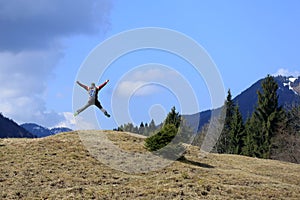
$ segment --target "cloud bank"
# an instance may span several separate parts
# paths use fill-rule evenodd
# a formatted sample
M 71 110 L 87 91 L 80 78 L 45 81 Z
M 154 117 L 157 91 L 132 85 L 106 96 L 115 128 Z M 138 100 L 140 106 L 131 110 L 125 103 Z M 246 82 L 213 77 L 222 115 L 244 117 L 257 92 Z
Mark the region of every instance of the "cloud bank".
M 300 72 L 298 71 L 296 71 L 292 72 L 287 69 L 281 68 L 277 70 L 277 72 L 273 74 L 273 76 L 277 76 L 282 75 L 280 76 L 285 76 L 289 77 L 287 76 L 292 76 L 296 77 L 300 76 Z
M 78 0 L 74 1 L 70 0 L 25 0 L 10 0 L 8 1 L 0 1 L 0 25 L 1 29 L 0 38 L 0 51 L 21 51 L 31 49 L 58 48 L 59 44 L 59 39 L 70 36 L 80 34 L 94 34 L 101 30 L 106 30 L 108 26 L 108 15 L 111 8 L 111 4 L 109 0 Z
M 109 14 L 112 7 L 111 1 L 107 0 L 78 0 L 74 1 L 68 0 L 10 0 L 8 1 L 0 1 L 0 83 L 0 112 L 18 122 L 18 123 L 33 122 L 49 127 L 62 124 L 72 124 L 71 120 L 68 114 L 64 113 L 58 113 L 47 109 L 46 104 L 45 96 L 47 89 L 47 84 L 50 78 L 54 77 L 57 64 L 63 57 L 65 53 L 62 40 L 70 36 L 83 35 L 94 35 L 104 31 L 109 27 Z
M 177 80 L 180 75 L 176 72 L 169 69 L 163 68 L 165 67 L 159 68 L 152 68 L 147 67 L 140 69 L 136 69 L 126 74 L 120 82 L 116 89 L 116 94 L 122 97 L 127 97 L 132 95 L 141 96 L 147 96 L 161 92 L 162 90 L 161 86 L 157 85 L 157 83 L 163 83 L 176 84 Z

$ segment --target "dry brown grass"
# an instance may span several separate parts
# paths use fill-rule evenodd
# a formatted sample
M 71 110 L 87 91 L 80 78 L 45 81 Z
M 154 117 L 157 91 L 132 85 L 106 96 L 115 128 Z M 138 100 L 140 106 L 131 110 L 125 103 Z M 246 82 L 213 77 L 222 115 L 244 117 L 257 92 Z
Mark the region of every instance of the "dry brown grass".
M 174 162 L 170 165 L 160 170 L 147 173 L 135 174 L 130 174 L 112 169 L 91 156 L 85 148 L 76 131 L 57 135 L 42 139 L 0 139 L 0 199 L 164 199 L 287 199 L 300 199 L 300 165 L 270 160 L 265 160 L 232 155 L 209 154 L 204 158 L 199 157 L 199 148 L 190 146 L 186 155 L 186 160 Z M 127 151 L 135 151 L 145 152 L 143 145 L 144 138 L 138 137 L 124 133 L 108 131 L 99 131 L 98 134 L 106 134 L 108 138 L 121 148 Z

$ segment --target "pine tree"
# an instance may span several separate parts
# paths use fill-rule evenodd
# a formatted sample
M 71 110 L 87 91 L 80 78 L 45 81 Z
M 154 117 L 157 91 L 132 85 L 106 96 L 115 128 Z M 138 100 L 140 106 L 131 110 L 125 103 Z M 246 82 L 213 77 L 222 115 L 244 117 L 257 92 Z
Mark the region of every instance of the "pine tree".
M 129 132 L 134 132 L 134 125 L 132 123 L 128 123 L 124 125 L 124 131 Z
M 244 146 L 242 149 L 242 154 L 248 156 L 255 157 L 259 157 L 258 146 L 257 140 L 258 141 L 260 137 L 260 126 L 256 118 L 255 118 L 253 114 L 252 117 L 248 118 L 245 124 L 244 137 Z
M 143 135 L 145 130 L 145 127 L 143 122 L 142 121 L 139 127 L 138 132 L 138 133 Z
M 156 130 L 156 126 L 154 120 L 152 119 L 149 125 L 149 129 L 148 127 L 150 133 L 155 131 Z
M 176 136 L 177 130 L 176 126 L 173 124 L 167 124 L 156 134 L 150 137 L 146 138 L 145 142 L 145 146 L 148 150 L 152 151 L 156 151 L 164 147 L 170 143 L 172 139 Z
M 229 142 L 228 153 L 235 154 L 241 154 L 243 146 L 244 146 L 243 139 L 244 141 L 244 128 L 243 119 L 239 109 L 239 107 L 237 104 L 234 109 L 232 120 L 230 124 L 229 137 Z
M 184 152 L 184 148 L 181 144 L 181 136 L 179 132 L 181 129 L 180 124 L 181 126 L 181 115 L 179 115 L 178 111 L 177 113 L 175 107 L 173 107 L 167 116 L 164 122 L 163 126 L 161 130 L 155 134 L 145 139 L 145 146 L 148 150 L 153 151 L 157 151 L 161 155 L 165 157 L 173 159 L 174 158 L 178 158 Z M 179 134 L 177 138 L 176 136 L 178 135 L 176 134 Z M 176 140 L 172 140 L 175 138 L 175 136 Z
M 299 135 L 300 137 L 300 106 L 296 106 L 294 104 L 287 114 L 287 124 L 291 135 L 292 134 Z
M 205 137 L 206 137 L 209 127 L 209 123 L 207 123 L 203 125 L 201 130 L 200 131 L 195 137 L 192 143 L 192 145 L 201 147 L 203 143 Z
M 174 124 L 176 128 L 179 128 L 181 121 L 181 116 L 177 111 L 176 113 L 176 109 L 174 105 L 171 110 L 168 114 L 164 122 L 164 125 L 170 124 Z
M 133 129 L 132 133 L 139 133 L 139 129 L 138 126 L 134 126 Z
M 149 128 L 148 123 L 145 123 L 143 134 L 144 135 L 146 136 L 149 135 Z
M 195 137 L 196 131 L 194 131 L 192 127 L 190 127 L 187 121 L 183 118 L 182 119 L 180 125 L 180 127 L 178 129 L 177 138 L 178 142 L 181 142 L 189 144 L 192 143 L 192 142 Z
M 257 147 L 257 150 L 255 150 L 251 153 L 259 157 L 266 158 L 270 158 L 271 140 L 276 134 L 277 128 L 278 130 L 280 120 L 282 120 L 284 113 L 281 107 L 278 107 L 278 97 L 277 93 L 278 85 L 275 80 L 272 76 L 268 75 L 262 83 L 262 91 L 257 92 L 258 96 L 258 100 L 257 105 L 253 114 L 253 118 L 250 125 L 249 125 L 253 132 L 251 135 L 247 135 L 255 142 L 254 147 Z
M 218 141 L 215 148 L 218 153 L 228 153 L 229 141 L 229 134 L 231 127 L 231 122 L 233 117 L 234 107 L 234 101 L 233 103 L 231 92 L 229 88 L 227 98 L 224 104 L 223 114 L 220 114 L 224 116 L 225 113 L 225 118 L 224 125 L 223 129 L 221 133 Z M 221 118 L 223 118 L 222 116 Z

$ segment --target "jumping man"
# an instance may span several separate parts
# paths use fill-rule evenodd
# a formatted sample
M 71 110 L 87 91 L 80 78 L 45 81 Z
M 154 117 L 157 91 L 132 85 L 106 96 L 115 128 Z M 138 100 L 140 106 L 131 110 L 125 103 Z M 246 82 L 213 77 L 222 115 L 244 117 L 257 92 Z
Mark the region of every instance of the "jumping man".
M 106 80 L 105 82 L 97 87 L 96 87 L 95 83 L 91 83 L 91 86 L 89 87 L 83 84 L 78 81 L 77 80 L 77 84 L 83 88 L 87 91 L 89 95 L 89 99 L 86 105 L 85 105 L 81 108 L 77 110 L 74 114 L 74 116 L 76 116 L 90 106 L 93 105 L 97 106 L 104 114 L 106 117 L 110 117 L 110 116 L 107 111 L 103 108 L 98 99 L 98 93 L 109 81 L 110 80 Z

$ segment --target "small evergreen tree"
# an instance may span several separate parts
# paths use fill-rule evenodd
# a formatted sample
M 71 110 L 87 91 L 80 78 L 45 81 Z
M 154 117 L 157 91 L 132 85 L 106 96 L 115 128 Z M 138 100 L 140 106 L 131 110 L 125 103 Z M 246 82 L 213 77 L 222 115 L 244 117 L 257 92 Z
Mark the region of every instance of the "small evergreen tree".
M 181 124 L 181 115 L 179 115 L 178 111 L 177 113 L 175 107 L 173 107 L 167 116 L 164 122 L 164 124 L 161 130 L 157 133 L 145 139 L 145 146 L 148 150 L 153 151 L 155 151 L 165 157 L 173 159 L 175 158 L 179 158 L 181 156 L 185 149 L 184 148 L 181 144 L 182 142 L 182 138 L 185 133 L 182 132 L 180 133 L 181 130 L 187 130 L 187 129 L 180 126 Z M 172 140 L 175 138 L 176 136 L 176 140 Z
M 143 135 L 145 130 L 145 127 L 143 122 L 142 121 L 139 127 L 138 132 L 138 133 Z
M 293 105 L 291 109 L 287 112 L 287 126 L 288 124 L 290 134 L 300 135 L 300 106 L 297 106 Z
M 164 122 L 164 124 L 161 130 L 157 133 L 149 137 L 145 140 L 145 147 L 151 151 L 155 151 L 160 149 L 170 143 L 172 139 L 176 136 L 181 121 L 181 117 L 177 111 L 176 113 L 176 109 L 174 106 L 168 114 Z
M 148 136 L 149 134 L 149 130 L 148 123 L 145 123 L 143 134 L 143 135 Z
M 202 143 L 203 145 L 204 138 L 205 138 L 208 131 L 209 125 L 209 123 L 207 123 L 203 125 L 201 130 L 200 131 L 196 136 L 192 143 L 192 145 L 201 147 Z
M 229 138 L 229 142 L 228 153 L 235 154 L 241 154 L 243 146 L 244 146 L 243 139 L 244 141 L 244 128 L 243 119 L 239 109 L 239 107 L 237 104 L 234 109 L 234 111 L 231 123 L 230 122 Z
M 146 138 L 145 142 L 145 146 L 148 150 L 152 151 L 156 151 L 164 147 L 170 143 L 172 139 L 176 136 L 178 130 L 174 124 L 166 124 L 158 133 L 150 137 Z
M 252 118 L 248 118 L 245 124 L 244 135 L 245 135 L 244 140 L 244 147 L 242 149 L 242 154 L 244 155 L 253 157 L 254 147 L 254 143 L 253 138 L 254 140 L 253 134 L 252 136 L 253 133 L 251 129 L 252 128 L 251 125 L 252 123 L 249 121 L 253 118 L 251 117 Z
M 234 101 L 233 103 L 231 92 L 229 88 L 227 98 L 224 104 L 223 112 L 224 113 L 220 114 L 224 116 L 225 113 L 225 117 L 224 125 L 223 129 L 216 144 L 215 148 L 218 153 L 228 153 L 229 151 L 229 143 L 230 141 L 229 136 L 230 138 L 229 134 L 231 127 L 231 122 L 233 117 L 234 107 Z M 223 119 L 224 117 L 220 117 Z
M 156 126 L 154 121 L 153 118 L 149 124 L 148 130 L 150 130 L 147 132 L 151 133 L 155 131 L 156 130 Z
M 173 106 L 171 110 L 168 114 L 164 122 L 164 125 L 170 124 L 174 124 L 176 128 L 179 128 L 181 121 L 181 116 L 178 111 L 177 113 L 176 110 L 175 106 Z

